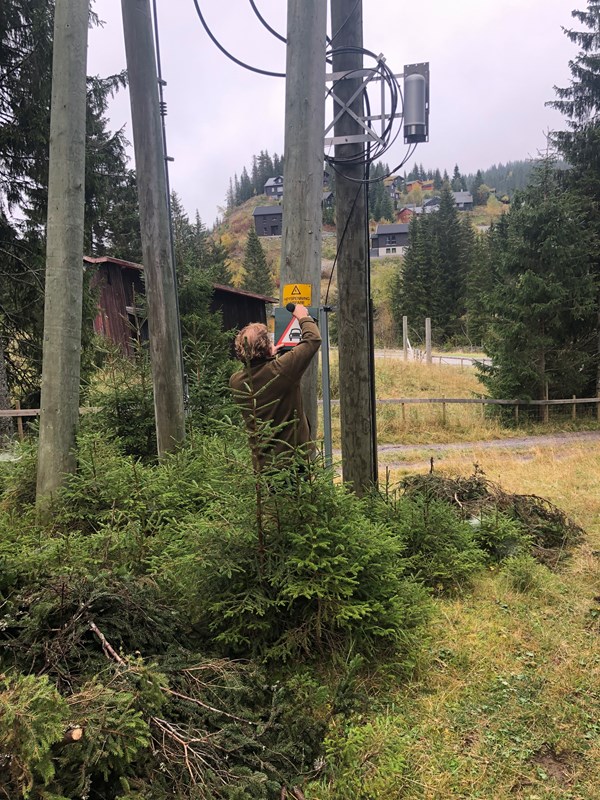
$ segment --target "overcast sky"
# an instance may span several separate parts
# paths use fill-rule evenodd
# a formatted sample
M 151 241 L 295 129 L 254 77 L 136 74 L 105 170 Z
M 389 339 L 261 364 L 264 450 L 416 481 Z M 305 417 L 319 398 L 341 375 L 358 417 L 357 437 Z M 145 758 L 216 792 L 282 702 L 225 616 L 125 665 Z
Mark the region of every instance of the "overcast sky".
M 364 48 L 384 55 L 393 72 L 401 73 L 404 64 L 429 60 L 431 72 L 430 142 L 419 146 L 408 167 L 416 160 L 427 168 L 453 169 L 456 162 L 464 174 L 496 163 L 533 157 L 545 147 L 545 132 L 565 127 L 562 116 L 543 105 L 554 97 L 553 86 L 567 86 L 570 76 L 568 62 L 577 52 L 560 28 L 572 26 L 571 9 L 586 4 L 568 0 L 363 0 Z M 229 178 L 251 164 L 251 157 L 262 150 L 283 154 L 284 130 L 284 80 L 256 75 L 235 65 L 216 49 L 199 23 L 192 0 L 158 0 L 162 63 L 168 107 L 167 130 L 171 163 L 171 182 L 191 216 L 198 209 L 204 222 L 211 227 L 225 201 Z M 248 0 L 199 0 L 201 9 L 216 38 L 235 56 L 265 70 L 285 71 L 285 45 L 272 36 L 256 18 Z M 88 73 L 106 75 L 125 68 L 120 0 L 96 0 L 94 8 L 106 25 L 90 31 Z M 254 0 L 261 13 L 273 28 L 286 35 L 286 0 Z M 132 139 L 128 93 L 123 91 L 111 104 L 109 115 L 113 129 L 125 125 L 127 138 Z M 400 139 L 384 159 L 391 165 L 400 162 L 406 149 Z

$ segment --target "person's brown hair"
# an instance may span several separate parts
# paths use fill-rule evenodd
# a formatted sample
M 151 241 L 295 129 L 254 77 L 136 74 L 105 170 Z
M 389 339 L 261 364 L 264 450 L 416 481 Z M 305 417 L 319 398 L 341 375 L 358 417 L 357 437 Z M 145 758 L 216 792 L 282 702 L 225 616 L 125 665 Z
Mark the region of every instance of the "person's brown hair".
M 271 347 L 271 343 L 266 326 L 261 323 L 250 323 L 241 330 L 236 337 L 234 344 L 236 357 L 241 361 L 247 362 L 257 359 L 270 357 L 272 353 Z

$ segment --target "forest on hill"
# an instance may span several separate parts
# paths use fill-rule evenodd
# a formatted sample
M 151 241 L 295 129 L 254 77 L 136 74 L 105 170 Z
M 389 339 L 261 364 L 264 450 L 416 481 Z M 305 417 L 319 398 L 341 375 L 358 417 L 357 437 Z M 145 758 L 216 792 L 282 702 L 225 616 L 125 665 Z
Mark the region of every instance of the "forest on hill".
M 392 221 L 394 212 L 401 202 L 414 202 L 405 188 L 408 181 L 433 181 L 433 191 L 425 193 L 425 197 L 439 192 L 444 182 L 448 182 L 454 191 L 469 191 L 476 197 L 481 186 L 492 190 L 497 197 L 511 197 L 527 185 L 535 162 L 530 159 L 499 164 L 472 173 L 462 173 L 457 163 L 449 174 L 446 169 L 426 168 L 421 164 L 415 163 L 411 170 L 395 175 L 394 187 L 398 195 L 393 199 L 383 185 L 383 177 L 390 175 L 389 164 L 379 161 L 371 167 L 371 179 L 382 179 L 371 186 L 369 192 L 370 217 L 375 221 L 386 219 Z M 264 196 L 264 186 L 269 179 L 284 175 L 284 159 L 276 154 L 272 156 L 266 150 L 252 156 L 250 168 L 244 167 L 230 179 L 226 197 L 226 208 L 230 210 L 241 205 L 254 196 Z M 335 199 L 335 171 L 324 164 L 324 189 L 333 191 Z

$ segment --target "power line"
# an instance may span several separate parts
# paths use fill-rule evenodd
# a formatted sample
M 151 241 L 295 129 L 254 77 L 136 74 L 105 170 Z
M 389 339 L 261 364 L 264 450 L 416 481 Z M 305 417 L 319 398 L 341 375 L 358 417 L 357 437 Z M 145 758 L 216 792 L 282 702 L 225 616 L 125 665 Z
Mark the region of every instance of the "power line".
M 255 14 L 259 20 L 263 25 L 269 32 L 283 43 L 287 44 L 287 39 L 272 28 L 261 15 L 254 1 L 255 0 L 249 0 L 251 6 Z
M 285 73 L 275 72 L 261 69 L 248 64 L 235 57 L 228 51 L 220 43 L 213 34 L 205 20 L 200 8 L 198 0 L 193 0 L 196 11 L 200 21 L 210 39 L 221 52 L 228 58 L 239 66 L 255 73 L 271 77 L 286 78 Z

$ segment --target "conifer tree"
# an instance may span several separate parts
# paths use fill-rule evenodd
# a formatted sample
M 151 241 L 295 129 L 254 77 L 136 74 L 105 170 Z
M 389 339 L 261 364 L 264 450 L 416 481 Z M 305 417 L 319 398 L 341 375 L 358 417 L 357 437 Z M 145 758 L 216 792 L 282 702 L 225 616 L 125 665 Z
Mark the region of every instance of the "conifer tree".
M 392 304 L 397 325 L 400 325 L 402 316 L 407 315 L 413 324 L 423 327 L 425 318 L 430 317 L 432 321 L 432 329 L 437 339 L 442 342 L 461 335 L 464 329 L 466 308 L 466 279 L 474 251 L 474 235 L 468 219 L 461 221 L 449 185 L 445 184 L 442 189 L 440 207 L 435 213 L 413 217 L 409 230 L 410 238 L 403 265 L 395 283 Z
M 462 191 L 462 177 L 457 163 L 454 168 L 451 184 L 452 191 Z
M 583 10 L 572 10 L 572 17 L 580 24 L 581 28 L 564 30 L 570 41 L 579 46 L 580 50 L 577 56 L 569 62 L 571 77 L 570 85 L 564 88 L 554 87 L 558 99 L 547 103 L 565 114 L 569 130 L 556 133 L 551 137 L 571 166 L 568 179 L 574 190 L 585 198 L 585 202 L 591 213 L 587 219 L 587 224 L 596 240 L 600 240 L 600 225 L 598 221 L 600 213 L 600 2 L 596 0 L 587 0 L 587 8 Z M 595 328 L 597 368 L 595 393 L 600 397 L 600 297 L 597 304 Z M 593 269 L 596 276 L 600 276 L 600 255 L 596 249 L 593 255 Z
M 254 228 L 251 228 L 248 235 L 243 264 L 244 270 L 244 277 L 242 288 L 260 294 L 268 296 L 272 296 L 275 288 L 271 272 L 258 236 Z
M 483 300 L 488 321 L 485 346 L 494 366 L 483 369 L 483 380 L 494 397 L 544 399 L 546 391 L 551 399 L 589 392 L 594 383 L 593 364 L 595 359 L 593 322 L 598 287 L 591 256 L 594 251 L 594 235 L 585 224 L 587 212 L 580 199 L 565 187 L 551 160 L 544 160 L 537 169 L 530 187 L 516 197 L 500 231 L 490 236 L 490 261 L 495 273 Z

